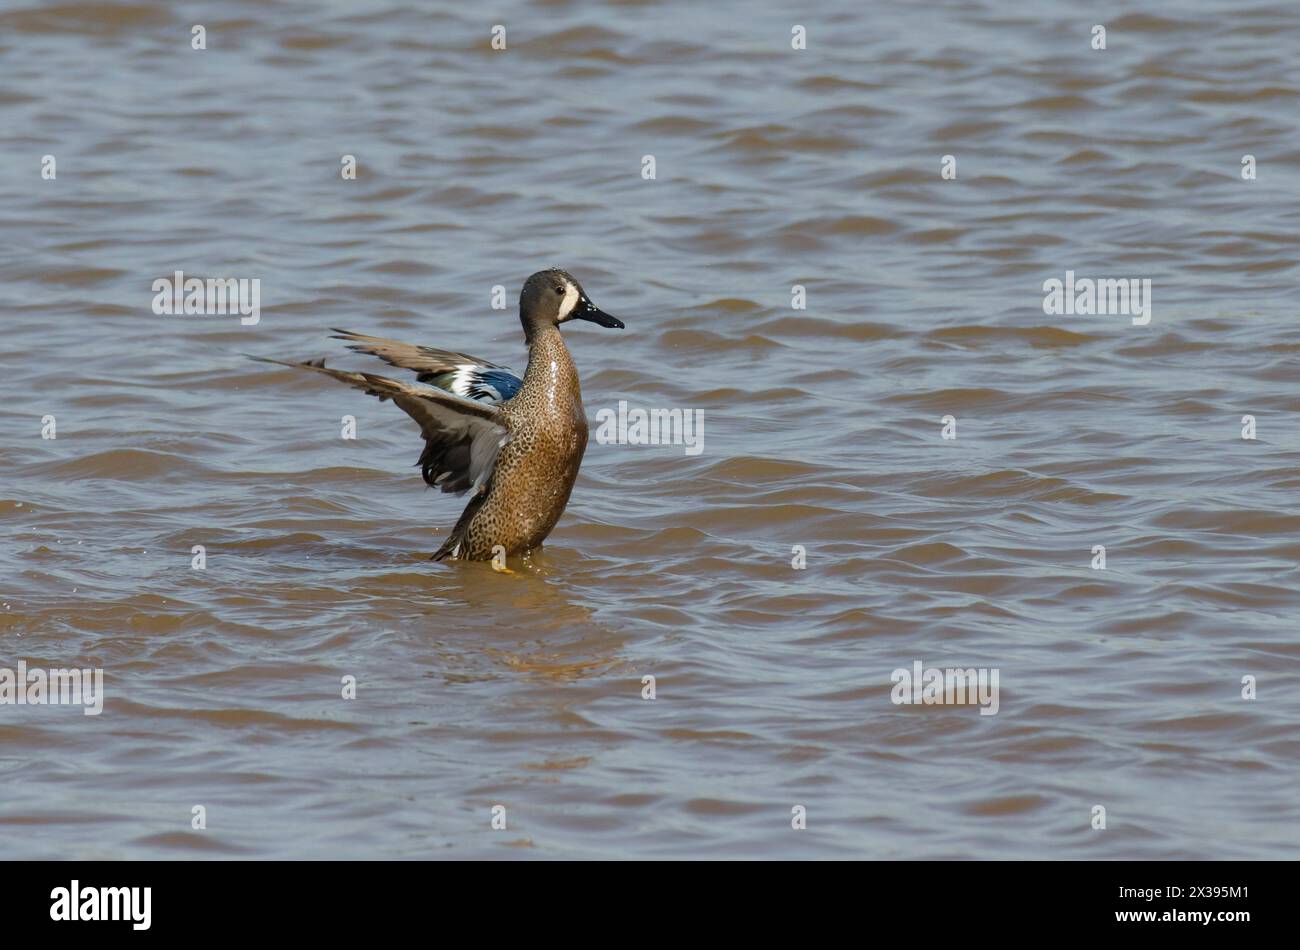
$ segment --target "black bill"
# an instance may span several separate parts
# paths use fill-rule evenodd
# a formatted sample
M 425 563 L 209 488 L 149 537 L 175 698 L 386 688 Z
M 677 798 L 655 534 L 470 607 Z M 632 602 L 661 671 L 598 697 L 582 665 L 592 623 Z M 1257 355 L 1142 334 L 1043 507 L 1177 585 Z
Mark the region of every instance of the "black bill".
M 580 300 L 573 313 L 571 318 L 589 321 L 608 328 L 625 328 L 624 323 L 617 318 L 599 309 L 584 295 Z

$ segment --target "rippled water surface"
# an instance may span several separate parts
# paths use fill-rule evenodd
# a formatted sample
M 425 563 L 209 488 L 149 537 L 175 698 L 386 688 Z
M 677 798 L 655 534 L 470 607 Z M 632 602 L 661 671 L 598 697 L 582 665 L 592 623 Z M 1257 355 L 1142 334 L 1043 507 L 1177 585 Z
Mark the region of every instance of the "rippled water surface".
M 1300 9 L 1293 4 L 971 2 L 782 5 L 312 3 L 5 3 L 0 17 L 0 667 L 103 667 L 104 711 L 0 704 L 0 848 L 7 857 L 1293 857 L 1299 844 L 1300 409 L 1296 239 L 1300 210 Z M 245 352 L 381 369 L 326 338 L 335 325 L 473 353 L 522 371 L 527 359 L 513 305 L 525 276 L 550 263 L 570 269 L 627 330 L 566 326 L 589 416 L 618 405 L 704 410 L 704 449 L 591 443 L 567 512 L 541 554 L 508 576 L 483 565 L 428 562 L 462 507 L 420 481 L 418 431 L 400 411 L 328 380 L 245 361 Z M 228 315 L 154 315 L 152 282 L 175 272 L 261 280 L 260 323 Z M 914 664 L 999 670 L 999 709 L 893 704 L 890 673 Z M 1066 275 L 1150 279 L 1152 316 L 1045 314 L 1043 282 Z M 1107 49 L 1090 48 L 1092 25 L 1107 26 Z

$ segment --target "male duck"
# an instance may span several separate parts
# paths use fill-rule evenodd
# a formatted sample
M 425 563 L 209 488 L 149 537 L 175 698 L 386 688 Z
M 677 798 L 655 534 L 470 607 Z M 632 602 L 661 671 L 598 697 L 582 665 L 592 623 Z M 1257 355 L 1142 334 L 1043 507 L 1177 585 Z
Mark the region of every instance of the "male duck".
M 348 340 L 352 350 L 376 356 L 393 366 L 416 371 L 419 386 L 376 375 L 327 368 L 322 360 L 295 362 L 258 358 L 262 361 L 315 370 L 395 404 L 420 424 L 426 445 L 419 461 L 426 484 L 460 495 L 472 488 L 474 493 L 451 533 L 433 557 L 490 560 L 499 544 L 509 556 L 540 546 L 560 518 L 574 484 L 587 443 L 588 429 L 576 368 L 557 326 L 574 318 L 623 329 L 624 323 L 594 306 L 574 277 L 561 269 L 547 269 L 529 276 L 520 295 L 520 317 L 530 354 L 523 380 L 503 367 L 468 355 L 336 329 L 334 338 Z

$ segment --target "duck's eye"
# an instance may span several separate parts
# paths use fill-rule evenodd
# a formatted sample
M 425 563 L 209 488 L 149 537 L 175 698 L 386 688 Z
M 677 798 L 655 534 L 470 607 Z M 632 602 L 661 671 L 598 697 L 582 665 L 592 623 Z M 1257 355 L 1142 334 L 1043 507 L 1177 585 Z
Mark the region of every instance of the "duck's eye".
M 557 295 L 564 295 L 564 289 L 559 286 L 555 286 L 554 290 Z

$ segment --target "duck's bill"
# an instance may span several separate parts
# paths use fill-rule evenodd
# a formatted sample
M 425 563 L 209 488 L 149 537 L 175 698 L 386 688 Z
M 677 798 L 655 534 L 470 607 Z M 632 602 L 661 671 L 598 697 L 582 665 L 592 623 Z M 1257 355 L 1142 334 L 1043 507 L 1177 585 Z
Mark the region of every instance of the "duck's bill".
M 625 328 L 624 323 L 617 318 L 601 310 L 593 304 L 584 296 L 573 313 L 573 318 L 589 321 L 608 328 Z

